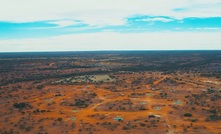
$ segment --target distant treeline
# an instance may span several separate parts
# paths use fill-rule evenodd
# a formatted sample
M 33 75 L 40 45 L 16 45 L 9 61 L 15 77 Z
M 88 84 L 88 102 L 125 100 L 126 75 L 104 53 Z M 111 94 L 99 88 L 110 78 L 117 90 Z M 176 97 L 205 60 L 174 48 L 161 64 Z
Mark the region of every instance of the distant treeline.
M 111 54 L 115 55 L 126 56 L 161 56 L 159 57 L 166 56 L 172 56 L 176 55 L 185 56 L 189 55 L 198 54 L 203 55 L 207 57 L 209 56 L 213 56 L 219 54 L 219 55 L 221 54 L 221 50 L 165 50 L 167 51 L 158 50 L 154 51 L 150 50 L 139 50 L 135 51 L 131 50 L 133 51 L 70 51 L 64 52 L 66 51 L 56 52 L 1 52 L 0 54 L 0 58 L 40 58 L 45 57 L 50 59 L 52 57 L 74 57 L 87 57 Z
M 18 73 L 22 73 L 26 71 L 26 69 L 39 70 L 39 74 L 28 75 L 21 78 L 14 78 L 7 80 L 1 80 L 0 85 L 6 85 L 12 83 L 28 81 L 32 81 L 48 79 L 53 78 L 61 78 L 73 76 L 84 75 L 104 74 L 109 73 L 115 73 L 119 71 L 129 71 L 133 72 L 150 71 L 160 71 L 164 73 L 172 73 L 177 71 L 190 72 L 194 72 L 201 73 L 202 76 L 209 77 L 215 77 L 220 78 L 221 66 L 221 51 L 97 51 L 99 52 L 93 51 L 95 52 L 59 52 L 25 53 L 0 53 L 0 58 L 7 58 L 5 59 L 0 59 L 0 74 L 7 74 L 7 72 L 14 71 Z M 60 70 L 64 69 L 83 68 L 96 68 L 95 63 L 99 63 L 99 59 L 112 59 L 112 57 L 122 57 L 122 59 L 114 58 L 113 59 L 112 63 L 125 63 L 129 66 L 116 66 L 113 68 L 109 68 L 105 66 L 101 69 L 94 71 L 80 72 L 76 72 L 68 74 L 58 74 L 54 73 L 46 74 L 40 72 L 43 70 Z M 47 67 L 42 68 L 36 67 L 28 63 L 41 63 Z M 81 62 L 85 65 L 75 65 L 69 64 L 74 61 Z M 93 64 L 87 65 L 87 61 L 91 59 L 95 59 Z M 59 63 L 54 66 L 53 67 L 46 65 L 52 62 Z M 26 59 L 17 59 L 15 58 L 28 58 Z M 39 59 L 42 57 L 47 57 L 44 59 Z M 64 63 L 60 63 L 60 61 L 65 61 Z M 20 66 L 24 64 L 26 66 Z

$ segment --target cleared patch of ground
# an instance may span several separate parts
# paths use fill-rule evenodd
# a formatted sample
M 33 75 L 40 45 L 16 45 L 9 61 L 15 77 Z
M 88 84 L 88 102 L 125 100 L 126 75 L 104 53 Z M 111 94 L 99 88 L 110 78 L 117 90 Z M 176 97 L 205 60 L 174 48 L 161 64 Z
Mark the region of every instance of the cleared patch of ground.
M 112 77 L 108 75 L 86 75 L 82 76 L 79 76 L 71 77 L 59 80 L 54 82 L 55 83 L 66 83 L 64 84 L 69 83 L 86 83 L 84 82 L 95 83 L 108 82 L 112 82 L 116 81 L 115 78 Z

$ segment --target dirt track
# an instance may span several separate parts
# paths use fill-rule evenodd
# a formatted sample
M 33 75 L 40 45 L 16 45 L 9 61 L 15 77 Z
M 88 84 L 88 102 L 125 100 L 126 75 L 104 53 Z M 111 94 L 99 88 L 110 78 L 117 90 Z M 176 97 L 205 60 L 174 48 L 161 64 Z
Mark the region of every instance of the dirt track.
M 122 100 L 127 99 L 129 94 L 134 93 L 132 92 L 123 93 L 126 95 L 112 99 L 105 99 L 107 98 L 103 97 L 104 94 L 102 89 L 96 89 L 97 94 L 99 99 L 104 100 L 100 103 L 98 103 L 91 107 L 89 107 L 78 112 L 77 117 L 78 118 L 75 123 L 76 125 L 74 131 L 74 133 L 77 133 L 80 125 L 80 120 L 87 120 L 88 122 L 92 122 L 92 121 L 89 117 L 88 119 L 88 115 L 94 114 L 105 113 L 112 113 L 124 115 L 126 117 L 131 117 L 135 118 L 135 116 L 144 115 L 148 113 L 156 112 L 152 110 L 144 111 L 129 112 L 119 111 L 121 112 L 117 111 L 95 111 L 95 108 L 99 106 L 108 102 L 118 100 Z M 142 100 L 147 100 L 148 102 L 148 109 L 152 109 L 151 107 L 153 100 L 149 97 L 146 97 L 141 99 Z M 166 120 L 166 122 L 169 126 L 171 124 L 167 116 L 166 112 L 165 110 L 164 115 L 163 115 Z M 166 76 L 154 82 L 154 86 L 155 85 L 167 78 Z M 145 90 L 144 91 L 140 91 L 140 93 L 144 92 Z M 145 87 L 149 87 L 149 84 L 148 86 Z M 172 133 L 171 129 L 170 132 Z M 106 93 L 108 92 L 106 91 L 105 91 Z M 110 91 L 109 93 L 111 93 Z

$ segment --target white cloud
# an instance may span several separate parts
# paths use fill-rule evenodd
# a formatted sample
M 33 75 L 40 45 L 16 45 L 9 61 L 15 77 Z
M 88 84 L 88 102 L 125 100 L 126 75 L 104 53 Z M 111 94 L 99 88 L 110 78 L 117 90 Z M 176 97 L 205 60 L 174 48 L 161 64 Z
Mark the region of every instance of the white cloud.
M 221 31 L 221 28 L 217 27 L 218 28 L 214 27 L 213 28 L 207 27 L 202 27 L 204 28 L 198 27 L 200 28 L 188 28 L 191 30 L 204 30 L 211 31 L 211 30 L 215 31 L 213 30 L 217 31 Z
M 57 27 L 64 27 L 74 25 L 81 24 L 81 22 L 69 20 L 61 20 L 57 21 L 53 21 L 49 22 L 46 23 L 55 24 L 59 26 Z
M 95 25 L 121 25 L 125 23 L 125 18 L 132 15 L 140 14 L 156 16 L 170 16 L 181 19 L 184 17 L 206 17 L 221 16 L 221 7 L 220 0 L 171 0 L 167 1 L 163 0 L 151 0 L 153 1 L 145 0 L 89 0 L 0 0 L 0 20 L 9 21 L 28 21 L 51 20 L 61 20 L 65 19 L 72 20 L 81 20 L 88 24 Z M 183 8 L 188 9 L 182 12 L 177 12 L 172 9 L 176 8 Z
M 154 22 L 155 21 L 168 22 L 170 22 L 174 20 L 174 19 L 165 18 L 159 17 L 155 17 L 157 18 L 150 18 L 142 19 L 142 21 Z
M 220 44 L 221 40 L 220 36 L 221 32 L 214 32 L 210 33 L 206 32 L 190 32 L 192 33 L 184 32 L 173 32 L 151 33 L 138 33 L 128 34 L 130 33 L 125 34 L 121 33 L 105 32 L 100 33 L 82 34 L 66 35 L 47 38 L 37 39 L 24 39 L 4 40 L 0 40 L 0 44 L 1 52 L 12 51 L 10 52 L 17 51 L 68 51 L 91 50 L 172 50 L 177 49 L 175 50 L 180 50 L 187 49 L 185 50 L 194 49 L 212 49 L 221 50 L 221 46 Z

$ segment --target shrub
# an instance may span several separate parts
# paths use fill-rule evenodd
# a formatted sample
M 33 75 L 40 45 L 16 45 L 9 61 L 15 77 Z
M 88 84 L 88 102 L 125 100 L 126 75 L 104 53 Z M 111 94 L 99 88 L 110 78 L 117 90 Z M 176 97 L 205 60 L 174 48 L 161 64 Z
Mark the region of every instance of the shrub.
M 58 118 L 57 121 L 62 121 L 62 118 Z
M 190 113 L 185 113 L 184 116 L 188 117 L 192 117 L 192 114 Z
M 144 123 L 140 123 L 140 125 L 141 127 L 145 127 L 147 125 Z
M 26 107 L 27 103 L 22 103 L 24 102 L 20 103 L 15 103 L 12 105 L 16 108 L 17 108 L 21 109 Z

